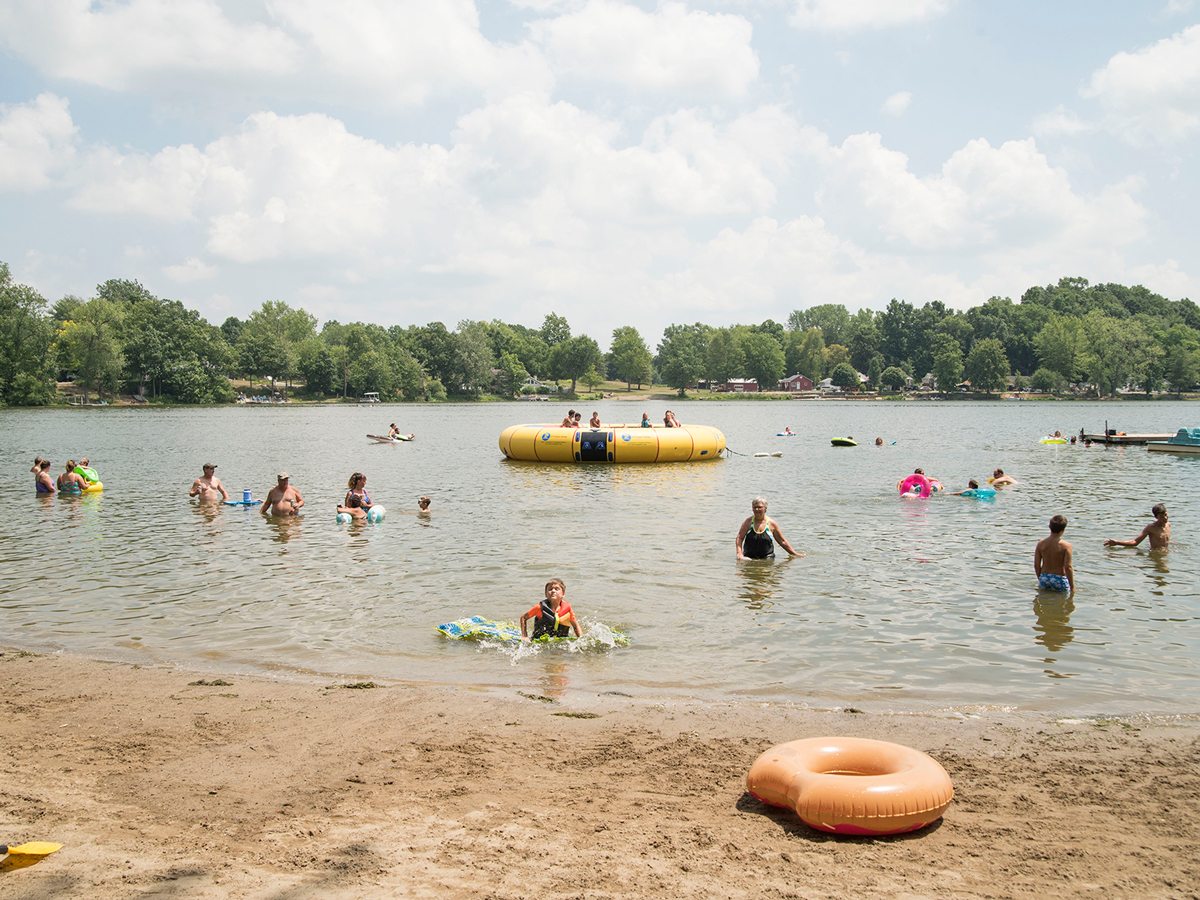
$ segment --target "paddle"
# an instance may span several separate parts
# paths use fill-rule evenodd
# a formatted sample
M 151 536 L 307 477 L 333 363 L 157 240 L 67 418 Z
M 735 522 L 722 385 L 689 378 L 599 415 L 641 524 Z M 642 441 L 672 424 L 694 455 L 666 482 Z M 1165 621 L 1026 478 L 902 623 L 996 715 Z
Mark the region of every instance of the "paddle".
M 12 855 L 45 856 L 61 849 L 63 845 L 57 843 L 38 841 L 34 841 L 14 846 L 0 845 L 0 854 L 6 853 Z

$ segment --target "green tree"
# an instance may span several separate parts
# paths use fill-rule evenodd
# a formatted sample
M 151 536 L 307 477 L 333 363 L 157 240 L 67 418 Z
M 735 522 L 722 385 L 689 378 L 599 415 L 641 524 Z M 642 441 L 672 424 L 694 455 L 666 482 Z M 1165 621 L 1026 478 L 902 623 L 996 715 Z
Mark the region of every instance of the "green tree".
M 664 383 L 677 390 L 680 396 L 686 396 L 686 387 L 696 381 L 705 369 L 708 342 L 712 329 L 700 322 L 693 325 L 670 325 L 664 331 L 663 339 L 657 347 L 657 366 Z
M 1169 328 L 1162 336 L 1162 343 L 1165 354 L 1163 362 L 1164 376 L 1173 390 L 1179 393 L 1185 390 L 1191 390 L 1200 379 L 1200 332 L 1186 325 L 1178 324 Z
M 455 349 L 452 335 L 441 322 L 434 322 L 414 330 L 412 336 L 413 352 L 417 360 L 432 379 L 444 384 L 453 382 L 455 363 Z
M 54 397 L 55 386 L 52 348 L 55 330 L 46 316 L 46 300 L 30 286 L 13 283 L 7 263 L 0 263 L 0 402 L 9 405 L 45 405 Z
M 1149 338 L 1141 324 L 1134 321 L 1114 319 L 1094 308 L 1083 317 L 1083 329 L 1087 344 L 1080 355 L 1080 363 L 1100 395 L 1115 395 L 1117 390 L 1138 379 L 1148 354 Z
M 331 348 L 321 338 L 311 338 L 302 343 L 297 350 L 299 372 L 305 383 L 306 391 L 311 395 L 319 397 L 330 396 L 335 393 L 339 381 L 337 368 Z
M 1003 345 L 998 338 L 986 338 L 977 341 L 970 351 L 965 364 L 965 372 L 974 389 L 982 388 L 989 394 L 995 390 L 1001 390 L 1006 386 L 1010 369 Z
M 877 324 L 881 340 L 881 351 L 888 365 L 904 364 L 911 358 L 913 347 L 921 338 L 917 325 L 917 314 L 912 304 L 893 298 L 884 312 L 877 317 Z M 873 380 L 872 384 L 879 384 Z
M 876 389 L 881 385 L 882 371 L 882 355 L 876 355 L 871 360 L 868 372 L 868 378 L 871 385 Z
M 581 377 L 583 384 L 587 387 L 589 391 L 595 391 L 598 386 L 604 381 L 594 366 L 586 371 Z
M 851 357 L 850 362 L 860 371 L 868 368 L 872 357 L 879 352 L 882 341 L 878 328 L 874 320 L 874 312 L 868 309 L 861 309 L 852 319 L 849 331 L 849 346 Z
M 514 353 L 505 351 L 501 354 L 497 366 L 499 370 L 497 381 L 500 388 L 506 396 L 511 397 L 516 395 L 527 377 L 527 372 L 519 357 Z
M 822 379 L 825 369 L 825 342 L 821 328 L 811 327 L 801 332 L 789 332 L 789 343 L 785 351 L 785 364 L 786 372 L 794 374 L 801 373 L 807 376 L 815 384 Z
M 961 347 L 955 338 L 947 334 L 939 334 L 934 338 L 932 371 L 938 390 L 943 392 L 952 391 L 962 379 L 963 371 L 963 356 Z
M 540 333 L 541 339 L 550 347 L 569 340 L 571 336 L 571 329 L 565 317 L 558 316 L 554 312 L 550 312 L 544 318 Z
M 784 354 L 779 343 L 772 334 L 764 332 L 748 334 L 740 343 L 745 357 L 745 370 L 747 375 L 756 380 L 760 391 L 776 391 L 780 379 L 784 376 L 785 366 Z
M 840 344 L 844 345 L 848 344 L 851 318 L 846 308 L 841 304 L 822 304 L 803 311 L 799 310 L 794 311 L 788 316 L 787 329 L 794 331 L 803 331 L 812 328 L 819 328 L 827 345 Z
M 711 332 L 706 346 L 704 370 L 710 382 L 710 387 L 713 382 L 723 384 L 735 377 L 741 377 L 746 371 L 746 358 L 739 336 L 734 330 L 727 328 L 718 328 Z
M 1044 393 L 1056 392 L 1062 390 L 1066 383 L 1064 377 L 1056 371 L 1046 367 L 1039 367 L 1030 378 L 1030 386 L 1033 390 Z
M 907 383 L 907 376 L 903 370 L 895 366 L 891 366 L 884 370 L 881 375 L 881 383 L 892 390 L 900 390 L 904 388 Z
M 603 356 L 597 343 L 585 334 L 551 345 L 551 362 L 556 372 L 561 373 L 562 377 L 571 379 L 571 392 L 575 393 L 577 381 L 590 369 L 602 367 L 603 363 Z
M 481 322 L 464 321 L 459 323 L 454 339 L 456 359 L 455 369 L 461 384 L 469 391 L 477 395 L 483 386 L 492 384 L 492 370 L 494 361 L 485 324 Z
M 1076 380 L 1078 372 L 1078 360 L 1084 339 L 1082 323 L 1077 317 L 1052 315 L 1049 320 L 1033 339 L 1041 365 L 1059 373 L 1068 381 Z
M 614 374 L 620 379 L 627 381 L 627 390 L 631 390 L 633 383 L 638 383 L 640 389 L 642 384 L 649 381 L 651 377 L 652 358 L 649 350 L 637 329 L 631 326 L 625 326 L 613 330 L 611 350 L 615 366 Z
M 94 298 L 75 309 L 72 314 L 73 318 L 64 323 L 57 337 L 57 346 L 61 361 L 74 371 L 84 386 L 84 401 L 89 400 L 89 391 L 93 389 L 102 397 L 104 389 L 115 390 L 121 375 L 123 364 L 119 335 L 121 309 L 116 303 L 99 298 Z
M 860 385 L 858 374 L 854 367 L 849 362 L 841 362 L 832 371 L 830 376 L 832 383 L 846 391 L 857 391 Z
M 823 353 L 825 360 L 824 371 L 831 373 L 834 368 L 841 363 L 850 361 L 850 352 L 848 348 L 840 344 L 833 343 L 829 345 L 824 349 Z

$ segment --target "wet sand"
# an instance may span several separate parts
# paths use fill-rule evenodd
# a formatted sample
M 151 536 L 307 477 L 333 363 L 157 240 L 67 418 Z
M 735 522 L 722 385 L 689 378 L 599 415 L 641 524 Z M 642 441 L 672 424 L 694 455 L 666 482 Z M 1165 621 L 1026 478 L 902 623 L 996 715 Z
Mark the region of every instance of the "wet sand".
M 489 898 L 768 897 L 772 898 L 1059 897 L 1193 898 L 1200 896 L 1200 719 L 1093 721 L 1001 712 L 960 715 L 888 715 L 571 694 L 547 702 L 517 692 L 405 684 L 352 689 L 340 685 L 226 676 L 227 684 L 189 684 L 213 675 L 6 651 L 0 657 L 4 694 L 0 731 L 0 842 L 57 841 L 65 848 L 33 865 L 0 864 L 0 893 L 9 900 L 40 898 L 244 898 L 286 900 L 392 897 Z M 889 740 L 926 750 L 945 766 L 955 783 L 956 799 L 942 821 L 916 834 L 876 839 L 834 837 L 809 829 L 788 811 L 767 807 L 744 792 L 745 771 L 762 750 L 786 740 L 833 733 Z

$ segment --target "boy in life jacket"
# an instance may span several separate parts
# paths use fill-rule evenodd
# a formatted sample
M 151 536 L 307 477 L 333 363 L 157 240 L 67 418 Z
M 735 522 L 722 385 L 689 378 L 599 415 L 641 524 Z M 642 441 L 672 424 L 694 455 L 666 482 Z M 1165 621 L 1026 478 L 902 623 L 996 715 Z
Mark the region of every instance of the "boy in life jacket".
M 581 631 L 570 605 L 565 599 L 565 584 L 561 579 L 552 578 L 545 585 L 545 600 L 521 616 L 520 625 L 523 640 L 530 640 L 526 624 L 533 619 L 533 631 L 532 638 L 536 639 L 544 635 L 554 637 L 567 637 L 573 629 L 575 637 L 581 637 Z

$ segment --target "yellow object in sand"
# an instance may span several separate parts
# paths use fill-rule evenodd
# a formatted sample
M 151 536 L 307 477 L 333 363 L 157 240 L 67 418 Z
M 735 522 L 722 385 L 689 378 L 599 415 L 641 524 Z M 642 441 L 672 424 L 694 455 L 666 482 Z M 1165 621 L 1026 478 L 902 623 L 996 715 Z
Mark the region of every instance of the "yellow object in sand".
M 0 845 L 0 853 L 6 853 L 12 855 L 20 855 L 43 856 L 51 854 L 62 848 L 61 844 L 50 842 L 35 841 L 13 846 Z

